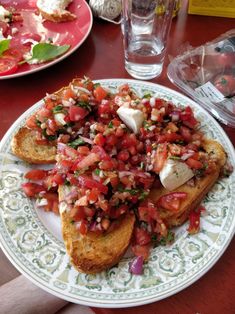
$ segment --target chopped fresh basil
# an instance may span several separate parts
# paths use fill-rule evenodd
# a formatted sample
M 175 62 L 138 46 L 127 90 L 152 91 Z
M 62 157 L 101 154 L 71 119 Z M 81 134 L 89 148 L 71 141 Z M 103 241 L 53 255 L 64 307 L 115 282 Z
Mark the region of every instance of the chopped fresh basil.
M 41 127 L 41 121 L 37 119 L 36 118 L 36 122 L 37 126 Z
M 10 41 L 10 39 L 2 39 L 4 40 L 0 40 L 0 57 L 3 53 L 4 52 L 9 49 Z
M 47 140 L 52 141 L 53 141 L 57 139 L 57 135 L 49 135 L 46 133 L 46 129 L 43 129 L 42 132 L 43 135 Z
M 70 180 L 69 182 L 66 178 L 64 184 L 64 185 L 69 186 L 71 185 Z
M 82 101 L 80 101 L 76 103 L 76 107 L 77 106 L 87 109 L 88 111 L 92 111 L 91 107 L 88 102 Z
M 176 160 L 181 160 L 181 157 L 172 155 L 172 156 L 169 157 L 169 159 Z
M 111 120 L 108 125 L 108 128 L 113 128 L 113 124 Z
M 143 98 L 147 98 L 147 99 L 152 97 L 151 93 L 147 93 L 145 94 L 144 94 Z
M 166 237 L 162 237 L 160 241 L 159 240 L 160 245 L 165 245 L 163 246 L 170 244 L 174 241 L 175 235 L 172 231 L 168 231 L 168 233 Z
M 149 194 L 149 192 L 148 191 L 145 191 L 141 192 L 141 193 L 138 199 L 140 200 L 144 200 Z
M 102 84 L 98 83 L 95 83 L 94 85 L 94 89 L 100 86 Z
M 99 176 L 101 171 L 100 169 L 96 168 L 94 172 L 95 172 L 95 174 Z
M 52 109 L 54 114 L 62 112 L 64 107 L 62 106 L 64 105 L 58 105 L 56 106 Z
M 69 145 L 69 146 L 75 149 L 79 146 L 85 144 L 84 139 L 83 141 L 80 137 L 75 140 L 67 144 Z
M 144 129 L 148 130 L 152 125 L 152 123 L 146 120 L 143 122 L 143 125 Z
M 117 191 L 122 192 L 127 192 L 131 194 L 131 195 L 135 195 L 139 193 L 141 191 L 138 189 L 124 189 L 121 187 L 117 189 L 119 190 Z

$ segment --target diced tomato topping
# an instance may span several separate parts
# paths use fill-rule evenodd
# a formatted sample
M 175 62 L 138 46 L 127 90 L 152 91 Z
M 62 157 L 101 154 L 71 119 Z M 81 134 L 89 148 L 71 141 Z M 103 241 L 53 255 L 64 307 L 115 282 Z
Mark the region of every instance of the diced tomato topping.
M 166 161 L 168 152 L 167 151 L 167 143 L 162 143 L 164 144 L 159 144 L 156 151 L 154 156 L 153 171 L 156 171 L 154 172 L 159 173 L 163 167 L 165 162 Z
M 45 187 L 40 184 L 28 182 L 21 184 L 23 190 L 26 195 L 26 196 L 31 197 L 36 197 L 40 192 L 44 192 L 45 191 Z
M 38 127 L 36 120 L 36 116 L 34 115 L 30 116 L 26 121 L 26 126 L 31 129 L 39 128 Z
M 179 210 L 182 199 L 183 200 L 187 198 L 187 193 L 183 192 L 173 192 L 164 195 L 160 197 L 157 203 L 158 206 L 162 207 L 171 211 L 175 211 Z
M 81 220 L 86 218 L 85 211 L 84 212 L 84 207 L 80 206 L 76 206 L 72 207 L 72 208 L 69 213 L 71 218 L 73 218 L 74 221 L 81 221 Z
M 108 93 L 103 87 L 99 86 L 98 86 L 94 89 L 94 93 L 93 91 L 95 99 L 100 102 L 108 95 Z
M 117 144 L 118 140 L 118 138 L 114 135 L 116 134 L 111 134 L 107 136 L 106 137 L 106 145 L 111 146 L 115 146 Z
M 40 169 L 33 169 L 29 171 L 25 174 L 25 178 L 29 180 L 35 180 L 35 181 L 44 179 L 47 175 L 48 171 Z
M 58 173 L 54 174 L 52 178 L 52 182 L 56 184 L 58 186 L 63 184 L 65 180 L 65 179 L 64 175 L 60 174 L 61 173 Z
M 145 229 L 136 227 L 134 231 L 135 241 L 135 243 L 142 246 L 143 245 L 145 245 L 151 242 L 151 239 L 150 235 Z
M 88 168 L 93 165 L 97 163 L 97 162 L 101 160 L 100 159 L 99 155 L 95 153 L 90 153 L 89 155 L 85 156 L 82 160 L 77 163 L 76 167 L 79 171 L 79 169 L 84 169 Z
M 112 160 L 104 160 L 99 163 L 99 168 L 102 170 L 113 170 L 115 165 L 114 164 Z
M 42 122 L 46 121 L 45 120 L 46 117 L 47 119 L 52 117 L 52 111 L 46 108 L 47 107 L 42 107 L 41 109 L 37 111 L 36 115 L 38 120 Z
M 190 212 L 189 217 L 189 225 L 188 229 L 187 229 L 190 234 L 195 234 L 199 232 L 200 228 L 200 218 L 201 212 L 203 212 L 205 211 L 205 207 L 201 206 L 198 206 L 200 207 Z
M 190 142 L 192 138 L 192 136 L 191 132 L 189 128 L 185 126 L 181 126 L 180 129 L 180 133 L 185 141 L 188 142 Z
M 72 105 L 69 108 L 69 117 L 71 121 L 79 121 L 83 119 L 88 115 L 89 111 L 84 108 L 78 106 Z
M 117 159 L 123 161 L 127 161 L 129 159 L 130 155 L 128 151 L 126 150 L 122 150 L 124 151 L 120 151 L 117 156 Z
M 111 114 L 113 111 L 113 109 L 110 102 L 108 101 L 104 101 L 106 102 L 101 102 L 103 103 L 99 104 L 98 110 L 98 114 L 101 116 L 107 114 Z
M 96 202 L 100 193 L 98 189 L 97 188 L 93 188 L 89 191 L 88 196 L 88 201 L 92 203 Z
M 88 226 L 86 221 L 84 220 L 82 220 L 80 225 L 79 228 L 79 232 L 83 235 L 87 234 L 88 230 Z
M 51 211 L 55 213 L 55 214 L 59 214 L 59 205 L 58 194 L 56 193 L 51 192 L 47 192 L 43 195 L 43 199 L 44 198 L 47 200 L 48 204 L 44 206 L 44 209 L 47 211 Z
M 151 246 L 150 244 L 142 245 L 134 244 L 136 245 L 132 245 L 131 248 L 135 256 L 142 256 L 144 260 L 147 260 L 149 256 L 150 252 Z
M 102 160 L 111 160 L 111 158 L 101 146 L 96 145 L 94 146 L 93 147 L 91 151 L 92 152 L 99 155 L 101 161 Z
M 84 175 L 80 175 L 77 179 L 79 183 L 81 186 L 82 187 L 93 189 L 91 188 L 97 188 L 101 193 L 106 194 L 108 191 L 108 187 L 101 183 L 96 181 L 90 177 Z
M 90 149 L 86 146 L 80 146 L 77 148 L 77 152 L 82 155 L 86 155 L 85 156 L 89 154 L 90 153 Z
M 70 88 L 66 88 L 63 92 L 63 97 L 66 101 L 67 100 L 71 98 L 73 99 L 76 95 L 74 91 L 73 92 L 72 88 L 68 87 Z
M 202 169 L 203 167 L 203 163 L 193 158 L 188 158 L 185 162 L 190 168 L 198 170 L 196 169 Z
M 106 142 L 106 138 L 100 133 L 99 133 L 95 136 L 94 140 L 94 144 L 101 146 L 105 146 L 104 145 Z
M 56 102 L 49 97 L 45 97 L 47 98 L 44 98 L 45 108 L 49 110 L 52 110 L 57 104 Z

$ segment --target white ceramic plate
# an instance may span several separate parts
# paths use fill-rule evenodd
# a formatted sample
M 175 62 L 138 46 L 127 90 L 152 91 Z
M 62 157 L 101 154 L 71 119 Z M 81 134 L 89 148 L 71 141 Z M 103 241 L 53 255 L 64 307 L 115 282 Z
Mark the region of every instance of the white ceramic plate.
M 38 286 L 55 295 L 72 302 L 97 307 L 130 307 L 150 303 L 167 297 L 176 293 L 185 288 L 197 280 L 211 268 L 224 252 L 233 236 L 235 227 L 235 172 L 228 178 L 220 180 L 205 198 L 204 203 L 207 210 L 201 221 L 201 232 L 190 237 L 187 232 L 187 223 L 176 229 L 176 240 L 172 246 L 155 248 L 152 252 L 149 261 L 144 268 L 144 274 L 140 276 L 131 275 L 128 271 L 129 257 L 123 258 L 119 264 L 108 271 L 95 275 L 89 275 L 78 273 L 70 264 L 61 238 L 59 217 L 36 210 L 32 201 L 25 197 L 20 188 L 23 178 L 24 170 L 31 168 L 11 154 L 10 143 L 13 134 L 25 123 L 25 119 L 41 105 L 43 101 L 39 101 L 19 118 L 4 136 L 0 146 L 0 168 L 1 172 L 0 181 L 0 240 L 2 249 L 15 267 L 23 274 Z M 105 86 L 115 90 L 117 86 L 127 82 L 140 95 L 149 92 L 171 100 L 176 104 L 186 105 L 190 104 L 194 108 L 196 115 L 201 122 L 202 131 L 206 133 L 208 137 L 217 139 L 224 147 L 230 159 L 234 164 L 235 158 L 234 149 L 227 136 L 215 120 L 203 109 L 190 99 L 172 90 L 156 84 L 131 80 L 112 79 L 99 81 Z

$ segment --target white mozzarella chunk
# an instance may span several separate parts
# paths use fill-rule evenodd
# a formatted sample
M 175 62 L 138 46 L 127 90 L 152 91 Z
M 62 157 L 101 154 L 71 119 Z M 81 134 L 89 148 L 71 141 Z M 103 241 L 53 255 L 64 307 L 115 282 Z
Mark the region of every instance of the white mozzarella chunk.
M 117 111 L 117 113 L 120 118 L 125 124 L 128 128 L 129 128 L 136 134 L 139 132 L 140 128 L 142 125 L 144 120 L 144 116 L 143 112 L 137 109 L 135 109 L 124 107 L 121 106 Z
M 173 190 L 177 188 L 185 183 L 194 176 L 194 174 L 192 170 L 188 166 L 188 165 L 183 162 L 175 160 L 168 159 L 164 165 L 163 169 L 161 170 L 159 174 L 160 180 L 163 186 L 168 190 Z

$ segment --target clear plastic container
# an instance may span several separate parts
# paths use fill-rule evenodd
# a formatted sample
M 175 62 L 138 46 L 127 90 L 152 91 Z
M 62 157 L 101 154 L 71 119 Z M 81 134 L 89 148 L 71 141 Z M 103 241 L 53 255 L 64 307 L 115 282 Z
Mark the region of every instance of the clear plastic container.
M 235 128 L 235 29 L 233 29 L 215 39 L 214 40 L 196 48 L 191 48 L 186 51 L 172 60 L 168 67 L 168 77 L 174 84 L 212 114 L 223 123 L 227 125 Z

